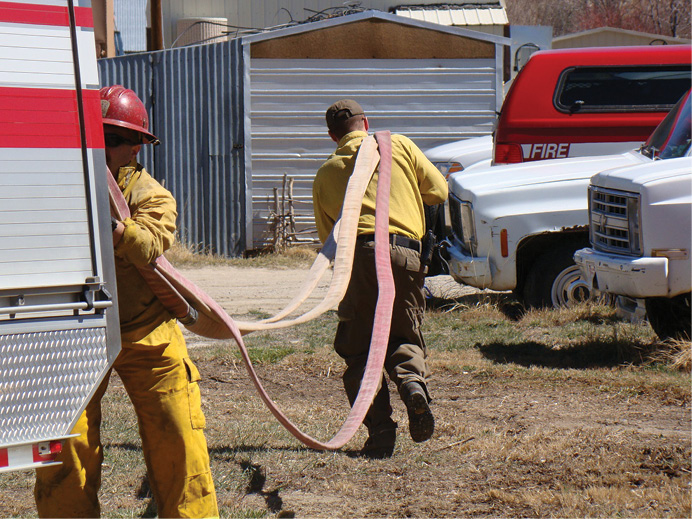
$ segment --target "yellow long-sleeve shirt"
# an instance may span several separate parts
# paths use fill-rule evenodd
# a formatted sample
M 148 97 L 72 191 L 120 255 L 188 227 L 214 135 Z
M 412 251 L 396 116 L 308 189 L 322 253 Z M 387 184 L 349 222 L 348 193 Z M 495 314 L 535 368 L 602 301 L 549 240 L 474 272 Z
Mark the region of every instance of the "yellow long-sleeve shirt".
M 173 244 L 175 238 L 176 202 L 173 196 L 145 171 L 142 166 L 134 162 L 128 166 L 120 168 L 116 179 L 131 212 L 131 217 L 124 220 L 125 229 L 122 237 L 114 249 L 120 321 L 123 341 L 136 342 L 143 338 L 165 321 L 170 320 L 171 316 L 151 290 L 141 276 L 137 268 L 152 262 Z
M 432 205 L 441 203 L 447 198 L 448 192 L 447 183 L 443 176 L 412 141 L 403 135 L 392 134 L 392 163 L 389 226 L 389 232 L 420 240 L 425 232 L 425 217 L 423 204 Z M 324 243 L 338 218 L 343 202 L 348 181 L 353 171 L 358 150 L 367 133 L 363 131 L 355 131 L 347 134 L 338 142 L 336 150 L 318 170 L 313 185 L 313 206 L 319 239 Z M 376 171 L 365 193 L 358 225 L 358 234 L 373 234 L 375 227 L 375 204 L 378 176 Z

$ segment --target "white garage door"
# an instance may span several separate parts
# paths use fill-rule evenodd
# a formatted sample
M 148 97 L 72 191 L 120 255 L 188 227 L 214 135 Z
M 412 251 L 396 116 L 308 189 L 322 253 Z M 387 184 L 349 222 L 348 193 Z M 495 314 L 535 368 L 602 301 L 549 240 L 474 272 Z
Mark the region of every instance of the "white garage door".
M 247 248 L 260 248 L 271 243 L 273 235 L 270 216 L 274 209 L 274 187 L 281 192 L 284 175 L 293 178 L 296 224 L 303 240 L 316 240 L 311 198 L 311 187 L 316 170 L 336 147 L 327 134 L 323 113 L 330 104 L 341 98 L 353 98 L 362 105 L 369 119 L 371 131 L 388 130 L 407 135 L 423 150 L 445 143 L 491 133 L 497 104 L 496 64 L 494 59 L 328 60 L 315 59 L 293 60 L 253 59 L 250 63 L 250 85 L 244 88 L 250 95 L 246 117 L 246 143 L 250 143 L 249 162 L 246 166 L 252 200 L 248 221 L 253 222 Z

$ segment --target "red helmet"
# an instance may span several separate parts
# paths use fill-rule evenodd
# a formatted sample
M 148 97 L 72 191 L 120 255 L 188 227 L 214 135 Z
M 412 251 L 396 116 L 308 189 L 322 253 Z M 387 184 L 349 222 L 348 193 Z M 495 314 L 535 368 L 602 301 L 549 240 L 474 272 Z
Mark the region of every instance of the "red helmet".
M 136 131 L 144 135 L 145 142 L 159 144 L 158 138 L 148 131 L 149 121 L 146 109 L 143 103 L 132 90 L 127 89 L 120 85 L 115 85 L 107 87 L 101 88 L 100 91 L 103 124 L 117 126 Z

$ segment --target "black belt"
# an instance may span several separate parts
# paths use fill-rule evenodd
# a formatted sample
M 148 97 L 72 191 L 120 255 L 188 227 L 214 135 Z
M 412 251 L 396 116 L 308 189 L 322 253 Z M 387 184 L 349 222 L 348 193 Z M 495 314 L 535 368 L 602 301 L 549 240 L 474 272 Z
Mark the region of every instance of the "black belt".
M 389 234 L 389 243 L 394 246 L 398 246 L 414 250 L 421 253 L 422 246 L 421 241 L 395 234 Z M 371 242 L 376 240 L 374 234 L 367 234 L 365 235 L 357 235 L 357 241 L 362 242 Z

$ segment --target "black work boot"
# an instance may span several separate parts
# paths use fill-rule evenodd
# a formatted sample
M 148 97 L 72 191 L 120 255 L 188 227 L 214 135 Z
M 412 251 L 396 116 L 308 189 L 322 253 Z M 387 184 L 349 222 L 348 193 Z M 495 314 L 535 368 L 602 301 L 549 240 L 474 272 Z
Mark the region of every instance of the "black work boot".
M 405 383 L 401 386 L 400 393 L 408 412 L 410 435 L 414 442 L 422 442 L 426 441 L 432 437 L 434 430 L 434 417 L 428 403 L 427 393 L 419 382 L 413 381 Z
M 389 458 L 393 455 L 396 439 L 396 434 L 397 424 L 390 419 L 386 422 L 376 427 L 369 428 L 369 436 L 360 452 L 361 456 L 373 459 L 380 459 Z

